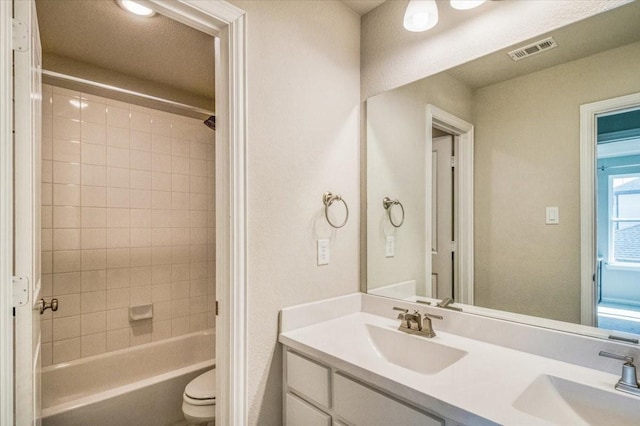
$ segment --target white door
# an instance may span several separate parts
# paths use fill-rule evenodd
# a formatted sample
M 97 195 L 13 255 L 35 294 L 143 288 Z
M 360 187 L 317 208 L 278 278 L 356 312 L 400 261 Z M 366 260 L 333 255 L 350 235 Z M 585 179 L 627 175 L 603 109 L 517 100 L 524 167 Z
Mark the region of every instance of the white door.
M 432 144 L 432 270 L 432 296 L 442 299 L 453 296 L 453 260 L 452 256 L 453 226 L 453 172 L 451 160 L 453 140 L 451 136 L 434 138 Z
M 14 144 L 15 166 L 14 219 L 15 229 L 14 252 L 14 275 L 21 278 L 28 283 L 28 302 L 15 308 L 15 347 L 14 352 L 15 374 L 15 425 L 29 425 L 40 424 L 40 320 L 39 305 L 41 281 L 40 262 L 40 216 L 41 122 L 41 48 L 34 0 L 14 0 L 14 17 L 26 30 L 26 37 L 14 52 L 14 107 L 15 135 Z

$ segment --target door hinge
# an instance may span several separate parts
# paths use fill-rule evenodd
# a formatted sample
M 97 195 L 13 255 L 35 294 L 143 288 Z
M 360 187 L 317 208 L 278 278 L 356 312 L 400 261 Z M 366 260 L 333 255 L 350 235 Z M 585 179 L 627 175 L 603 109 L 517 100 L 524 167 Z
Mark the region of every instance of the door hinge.
M 215 301 L 215 315 L 218 316 L 219 314 L 219 302 L 217 301 Z
M 13 291 L 13 307 L 23 306 L 28 303 L 29 299 L 29 281 L 27 277 L 16 277 L 12 277 Z
M 451 252 L 456 252 L 457 248 L 457 243 L 455 241 L 451 241 Z
M 453 168 L 457 167 L 457 157 L 455 156 L 451 156 L 450 161 L 451 167 Z
M 29 49 L 29 27 L 24 23 L 14 18 L 12 20 L 12 48 L 17 51 L 24 52 Z

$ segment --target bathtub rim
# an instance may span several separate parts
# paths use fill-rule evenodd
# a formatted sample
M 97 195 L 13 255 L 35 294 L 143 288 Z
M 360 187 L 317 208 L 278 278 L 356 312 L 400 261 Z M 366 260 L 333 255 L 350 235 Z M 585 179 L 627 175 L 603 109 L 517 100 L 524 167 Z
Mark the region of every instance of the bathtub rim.
M 112 398 L 166 381 L 203 369 L 212 369 L 216 367 L 215 352 L 212 358 L 182 367 L 144 378 L 133 382 L 118 386 L 47 407 L 42 407 L 40 419 L 43 419 L 92 404 L 101 402 Z M 140 351 L 144 351 L 157 346 L 175 343 L 190 337 L 206 337 L 215 335 L 215 329 L 208 329 L 195 332 L 117 350 L 52 365 L 41 369 L 42 373 L 54 372 L 61 369 L 90 363 L 123 354 Z
M 150 342 L 125 348 L 94 355 L 54 364 L 41 368 L 40 372 L 42 374 L 54 371 L 71 366 L 80 365 L 106 358 L 138 350 L 141 350 L 175 342 L 189 337 L 201 335 L 206 336 L 211 335 L 215 337 L 215 329 L 212 328 L 195 332 L 160 340 L 154 342 Z

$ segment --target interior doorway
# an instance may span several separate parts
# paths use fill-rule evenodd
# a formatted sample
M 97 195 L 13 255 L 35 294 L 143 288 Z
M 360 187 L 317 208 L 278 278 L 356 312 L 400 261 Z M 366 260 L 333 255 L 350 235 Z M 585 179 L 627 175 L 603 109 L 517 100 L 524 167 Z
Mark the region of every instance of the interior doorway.
M 605 329 L 640 334 L 640 108 L 636 107 L 597 115 L 596 212 L 596 297 L 597 327 Z

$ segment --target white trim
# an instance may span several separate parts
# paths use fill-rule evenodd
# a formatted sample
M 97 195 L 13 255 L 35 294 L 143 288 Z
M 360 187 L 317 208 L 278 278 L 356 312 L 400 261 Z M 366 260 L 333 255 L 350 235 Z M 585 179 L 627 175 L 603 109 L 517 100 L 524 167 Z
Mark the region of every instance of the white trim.
M 202 25 L 209 25 L 207 33 L 216 35 L 216 125 L 216 293 L 219 304 L 219 314 L 216 325 L 216 399 L 216 424 L 239 426 L 247 424 L 248 418 L 247 394 L 247 321 L 246 236 L 246 143 L 246 24 L 244 11 L 224 1 L 181 0 L 170 3 L 159 0 L 150 0 L 154 5 L 154 9 L 190 26 L 203 30 Z
M 473 125 L 429 103 L 426 108 L 426 133 L 427 137 L 426 158 L 426 176 L 430 182 L 431 167 L 432 126 L 456 136 L 455 154 L 457 158 L 457 164 L 455 169 L 456 183 L 455 199 L 456 211 L 454 229 L 455 227 L 457 247 L 454 266 L 454 276 L 456 276 L 456 289 L 459 295 L 458 302 L 470 305 L 474 304 L 474 248 L 473 225 L 473 163 L 474 141 L 474 129 Z M 431 186 L 426 184 L 425 214 L 430 224 L 431 206 Z M 427 280 L 430 283 L 431 269 L 430 249 L 428 249 L 425 271 Z M 427 240 L 429 247 L 431 239 L 427 230 Z
M 593 281 L 596 262 L 596 246 L 595 235 L 596 217 L 595 194 L 595 182 L 597 123 L 597 116 L 611 113 L 640 105 L 640 93 L 623 96 L 587 104 L 580 105 L 580 190 L 581 242 L 580 246 L 581 258 L 580 262 L 581 274 L 581 325 L 596 326 L 595 301 L 595 287 Z
M 216 292 L 220 308 L 216 328 L 216 359 L 217 367 L 216 399 L 216 424 L 245 426 L 248 419 L 247 394 L 247 335 L 246 224 L 246 41 L 245 12 L 224 1 L 208 2 L 193 0 L 182 0 L 169 4 L 174 7 L 170 16 L 188 25 L 198 22 L 202 23 L 204 14 L 213 29 L 215 23 L 210 18 L 217 18 L 216 65 L 216 108 L 217 112 L 216 151 Z M 167 10 L 167 2 L 153 0 L 160 13 Z
M 6 1 L 0 1 L 0 94 L 0 155 L 0 260 L 0 425 L 12 425 L 14 421 L 13 416 L 13 328 L 12 305 L 13 245 L 13 186 L 12 97 L 12 2 Z

